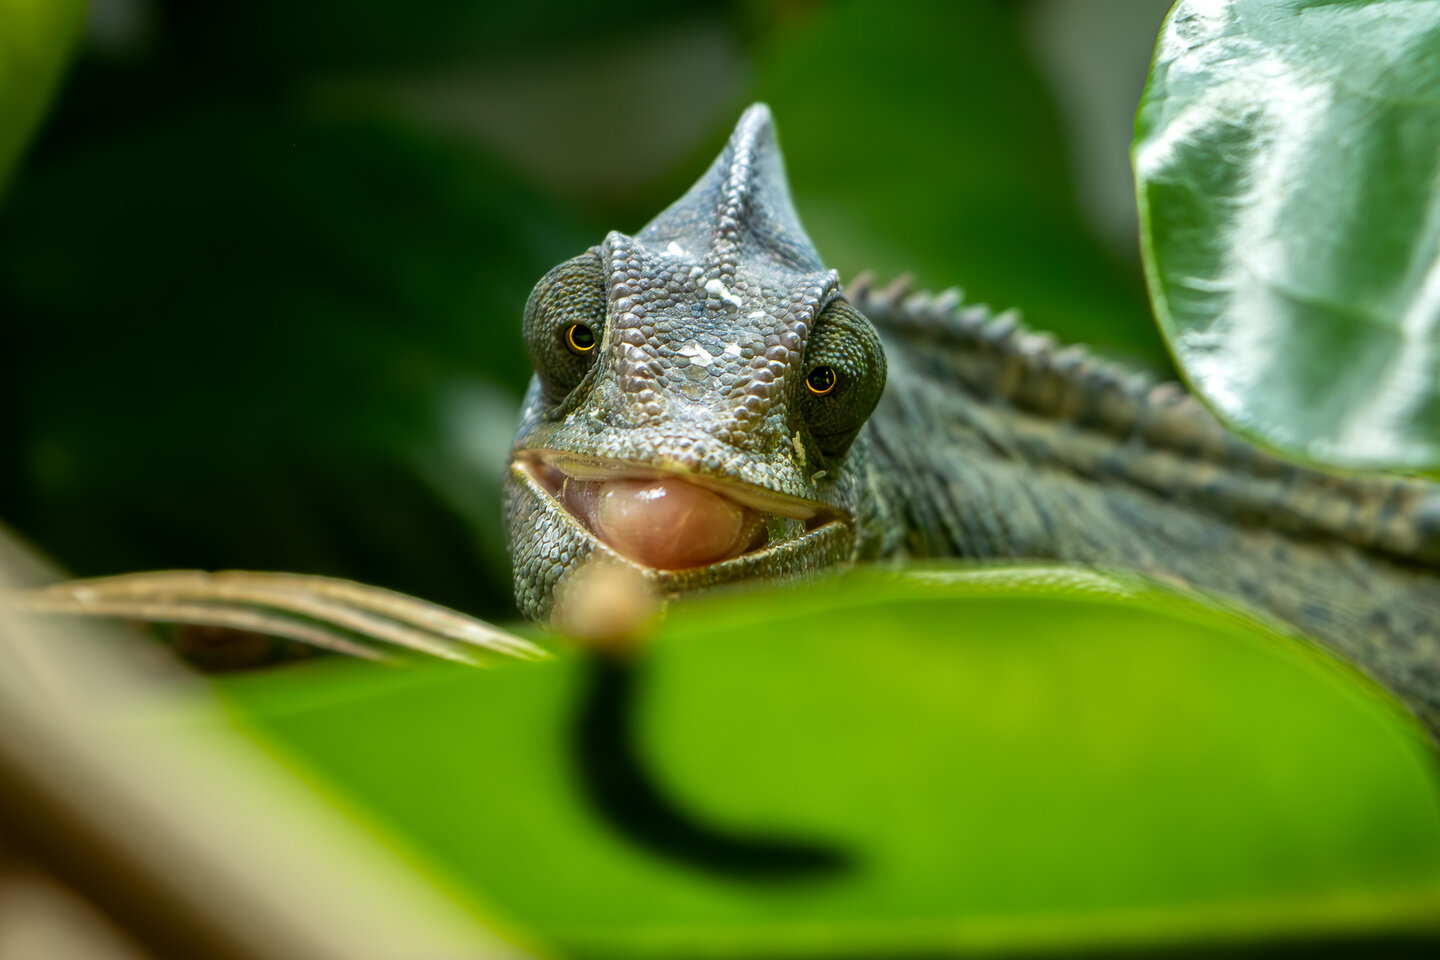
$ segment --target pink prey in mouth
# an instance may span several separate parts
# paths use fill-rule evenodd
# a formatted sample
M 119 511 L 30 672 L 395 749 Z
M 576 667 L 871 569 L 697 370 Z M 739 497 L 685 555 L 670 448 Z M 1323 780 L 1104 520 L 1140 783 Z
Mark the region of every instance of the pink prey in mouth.
M 517 463 L 593 536 L 622 557 L 656 570 L 683 570 L 720 563 L 808 533 L 840 518 L 838 512 L 823 505 L 741 483 L 729 483 L 688 473 L 670 472 L 621 462 L 578 457 L 546 451 L 530 451 L 517 456 Z

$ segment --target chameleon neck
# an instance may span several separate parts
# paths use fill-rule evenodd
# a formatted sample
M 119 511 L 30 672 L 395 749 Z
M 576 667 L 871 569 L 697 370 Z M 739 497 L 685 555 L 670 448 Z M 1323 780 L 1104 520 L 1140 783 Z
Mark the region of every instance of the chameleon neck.
M 890 364 L 889 387 L 868 431 L 876 514 L 867 520 L 866 555 L 1056 560 L 1133 570 L 1242 602 L 1312 635 L 1400 696 L 1434 733 L 1440 734 L 1440 486 L 1404 478 L 1341 477 L 1285 463 L 1233 438 L 1178 384 L 1160 384 L 1023 330 L 1012 317 L 960 305 L 958 294 L 901 298 L 893 291 L 874 293 L 861 284 L 850 295 L 882 334 Z

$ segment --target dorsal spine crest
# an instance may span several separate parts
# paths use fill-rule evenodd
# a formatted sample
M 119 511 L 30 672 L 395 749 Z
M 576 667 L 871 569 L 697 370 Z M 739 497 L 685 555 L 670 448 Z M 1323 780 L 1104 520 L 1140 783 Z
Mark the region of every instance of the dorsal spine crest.
M 864 275 L 847 289 L 849 299 L 885 333 L 924 347 L 915 353 L 939 382 L 959 382 L 977 397 L 1032 415 L 1036 423 L 1050 422 L 1053 440 L 1035 443 L 1070 469 L 1104 480 L 1124 480 L 1170 498 L 1206 506 L 1248 523 L 1275 528 L 1296 536 L 1327 536 L 1411 562 L 1440 565 L 1440 494 L 1432 483 L 1403 477 L 1336 474 L 1289 463 L 1232 435 L 1179 382 L 1161 382 L 1076 346 L 1059 347 L 1053 337 L 1028 331 L 1014 310 L 995 315 L 986 305 L 966 305 L 958 288 L 940 294 L 910 293 L 904 281 L 875 291 Z

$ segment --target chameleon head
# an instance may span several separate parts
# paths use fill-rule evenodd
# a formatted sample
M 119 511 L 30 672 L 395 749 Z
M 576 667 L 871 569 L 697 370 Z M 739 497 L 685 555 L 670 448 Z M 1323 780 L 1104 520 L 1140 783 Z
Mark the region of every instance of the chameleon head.
M 565 582 L 594 557 L 629 565 L 666 595 L 755 578 L 791 580 L 853 560 L 861 544 L 856 525 L 865 471 L 865 425 L 885 385 L 885 357 L 871 323 L 843 299 L 835 272 L 824 269 L 793 208 L 769 110 L 758 103 L 745 112 L 721 155 L 690 191 L 633 237 L 613 232 L 599 245 L 551 270 L 537 285 L 524 311 L 524 335 L 535 373 L 526 397 L 506 483 L 505 507 L 519 609 L 530 619 L 548 620 Z

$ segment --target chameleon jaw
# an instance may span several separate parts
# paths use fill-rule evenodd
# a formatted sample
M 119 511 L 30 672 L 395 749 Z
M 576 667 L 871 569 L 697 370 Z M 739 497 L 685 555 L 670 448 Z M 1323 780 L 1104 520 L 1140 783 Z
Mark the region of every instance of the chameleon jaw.
M 802 532 L 788 539 L 777 539 L 723 561 L 681 569 L 661 569 L 626 558 L 594 534 L 545 487 L 555 483 L 555 475 L 546 472 L 547 460 L 533 451 L 520 451 L 512 461 L 504 483 L 505 516 L 513 565 L 516 603 L 524 618 L 549 623 L 572 578 L 602 561 L 633 572 L 661 596 L 670 598 L 744 582 L 789 583 L 811 579 L 856 559 L 857 525 L 850 514 L 828 507 L 814 513 L 808 523 L 817 525 L 805 531 L 806 521 L 798 521 Z
M 549 451 L 527 451 L 517 455 L 512 470 L 532 494 L 545 498 L 551 510 L 565 515 L 569 525 L 593 547 L 660 575 L 688 572 L 701 568 L 722 568 L 745 557 L 804 547 L 804 543 L 835 525 L 853 527 L 852 519 L 831 507 L 746 484 L 702 477 L 681 468 L 665 469 Z

